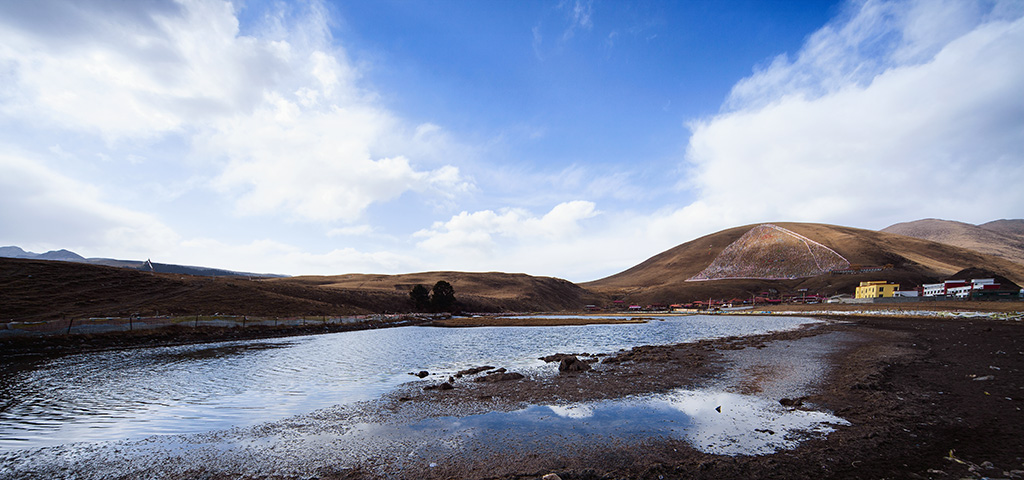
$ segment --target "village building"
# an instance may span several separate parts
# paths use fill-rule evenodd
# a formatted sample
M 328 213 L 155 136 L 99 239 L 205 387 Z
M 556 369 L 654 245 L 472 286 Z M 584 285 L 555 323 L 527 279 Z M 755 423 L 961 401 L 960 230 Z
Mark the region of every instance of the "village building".
M 1003 287 L 995 282 L 995 278 L 985 278 L 983 279 L 975 279 L 965 280 L 951 279 L 938 284 L 927 284 L 923 286 L 923 296 L 928 297 L 933 297 L 942 296 L 960 299 L 965 299 L 971 296 L 974 291 L 999 290 Z
M 923 290 L 923 297 L 933 297 L 938 296 L 945 295 L 945 283 L 938 283 L 936 284 L 925 284 L 922 286 Z
M 870 281 L 868 282 L 860 282 L 860 286 L 857 287 L 855 293 L 855 298 L 859 299 L 864 298 L 888 298 L 894 296 L 895 291 L 899 289 L 899 284 L 892 284 L 885 281 Z

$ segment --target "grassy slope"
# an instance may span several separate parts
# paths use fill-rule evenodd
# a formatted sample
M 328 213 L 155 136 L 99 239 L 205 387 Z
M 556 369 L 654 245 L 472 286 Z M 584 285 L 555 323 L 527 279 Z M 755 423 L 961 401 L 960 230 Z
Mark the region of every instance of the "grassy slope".
M 517 311 L 578 309 L 595 299 L 588 292 L 565 280 L 519 274 L 438 272 L 398 276 L 356 275 L 249 280 L 244 278 L 204 277 L 175 274 L 148 273 L 127 269 L 68 262 L 0 258 L 0 320 L 36 320 L 58 318 L 62 315 L 73 317 L 148 315 L 160 314 L 185 315 L 217 313 L 262 316 L 339 315 L 411 311 L 413 306 L 407 290 L 396 289 L 394 285 L 422 283 L 428 286 L 443 278 L 452 283 L 461 306 L 470 311 Z
M 916 221 L 896 224 L 882 230 L 882 232 L 903 235 L 969 249 L 982 253 L 1001 257 L 1014 262 L 1024 264 L 1024 235 L 1017 230 L 1024 221 L 1016 220 L 1005 220 L 993 222 L 978 226 L 961 222 L 933 219 L 925 219 Z
M 745 298 L 769 288 L 792 291 L 802 288 L 828 295 L 840 292 L 851 292 L 860 281 L 887 280 L 910 286 L 936 281 L 970 266 L 998 272 L 1018 284 L 1024 283 L 1024 265 L 962 248 L 904 236 L 847 227 L 807 223 L 775 223 L 780 226 L 810 238 L 838 252 L 852 263 L 866 266 L 892 264 L 897 267 L 883 272 L 852 275 L 826 275 L 803 279 L 779 281 L 749 280 L 726 280 L 699 282 L 685 281 L 702 270 L 727 246 L 755 225 L 732 228 L 688 242 L 653 257 L 630 269 L 615 275 L 580 285 L 596 292 L 640 302 L 671 302 L 723 296 Z

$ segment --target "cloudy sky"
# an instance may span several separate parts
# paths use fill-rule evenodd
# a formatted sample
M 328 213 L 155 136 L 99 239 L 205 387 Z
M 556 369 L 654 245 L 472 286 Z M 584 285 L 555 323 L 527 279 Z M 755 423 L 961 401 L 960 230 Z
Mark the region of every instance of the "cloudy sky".
M 88 257 L 112 257 L 286 274 L 397 273 L 433 270 L 508 271 L 587 281 L 616 273 L 670 247 L 728 227 L 770 221 L 822 222 L 872 229 L 930 216 L 974 223 L 1024 216 L 1024 1 L 689 1 L 685 2 L 559 1 L 487 2 L 180 0 L 0 0 L 0 243 L 38 252 L 66 248 Z

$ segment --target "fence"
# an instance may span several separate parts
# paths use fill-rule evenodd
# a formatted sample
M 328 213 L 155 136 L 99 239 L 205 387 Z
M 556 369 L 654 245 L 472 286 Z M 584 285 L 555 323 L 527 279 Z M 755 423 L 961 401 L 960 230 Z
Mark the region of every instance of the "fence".
M 235 327 L 240 328 L 260 326 L 273 327 L 316 325 L 352 325 L 370 323 L 400 323 L 404 321 L 421 320 L 435 316 L 427 314 L 407 315 L 376 315 L 342 316 L 261 317 L 230 315 L 197 315 L 185 316 L 119 317 L 64 318 L 50 320 L 21 322 L 15 321 L 0 323 L 0 338 L 23 335 L 82 334 L 147 330 L 171 327 Z

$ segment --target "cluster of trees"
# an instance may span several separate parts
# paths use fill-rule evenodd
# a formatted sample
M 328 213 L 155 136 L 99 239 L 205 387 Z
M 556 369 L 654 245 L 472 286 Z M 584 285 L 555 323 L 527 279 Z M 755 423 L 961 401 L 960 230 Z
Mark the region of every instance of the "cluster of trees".
M 410 295 L 414 302 L 417 311 L 423 311 L 430 310 L 438 312 L 450 312 L 454 309 L 456 301 L 454 293 L 454 289 L 451 284 L 442 280 L 436 283 L 429 292 L 425 286 L 418 284 L 411 290 Z

